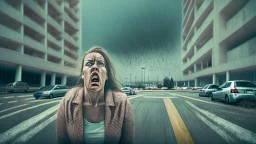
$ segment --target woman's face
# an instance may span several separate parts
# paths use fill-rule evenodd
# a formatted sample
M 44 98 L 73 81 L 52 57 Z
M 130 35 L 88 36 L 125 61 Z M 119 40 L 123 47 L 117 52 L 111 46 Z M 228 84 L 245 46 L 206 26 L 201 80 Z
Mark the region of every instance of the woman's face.
M 105 82 L 107 79 L 107 70 L 106 70 L 104 57 L 100 54 L 95 52 L 94 52 L 87 54 L 84 58 L 83 71 L 82 75 L 84 80 L 84 86 L 90 91 L 98 91 L 104 88 Z

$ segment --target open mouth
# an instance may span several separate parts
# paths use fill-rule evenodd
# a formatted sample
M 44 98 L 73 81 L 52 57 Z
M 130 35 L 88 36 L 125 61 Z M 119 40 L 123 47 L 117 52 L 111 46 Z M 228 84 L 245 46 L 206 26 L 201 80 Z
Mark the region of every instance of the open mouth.
M 97 73 L 93 73 L 91 77 L 91 85 L 94 86 L 99 86 L 99 79 L 100 81 L 99 76 Z

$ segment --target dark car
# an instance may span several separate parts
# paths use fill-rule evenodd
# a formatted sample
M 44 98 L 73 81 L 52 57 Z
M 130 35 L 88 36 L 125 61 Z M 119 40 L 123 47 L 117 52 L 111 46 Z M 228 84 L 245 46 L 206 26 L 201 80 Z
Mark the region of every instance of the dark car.
M 19 81 L 15 81 L 17 82 L 7 84 L 6 89 L 7 92 L 28 92 L 29 88 L 29 85 L 27 83 Z
M 64 96 L 67 92 L 70 89 L 65 86 L 61 85 L 49 85 L 44 87 L 43 87 L 38 90 L 38 91 L 33 94 L 33 96 L 37 99 L 41 97 L 46 97 L 51 99 L 51 98 L 55 97 Z

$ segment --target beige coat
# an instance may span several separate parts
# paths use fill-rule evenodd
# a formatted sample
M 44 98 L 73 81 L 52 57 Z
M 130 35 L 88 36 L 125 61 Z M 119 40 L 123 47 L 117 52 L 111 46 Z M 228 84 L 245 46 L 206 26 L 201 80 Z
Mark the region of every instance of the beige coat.
M 121 92 L 116 92 L 110 90 L 106 93 L 105 120 L 105 143 L 115 144 L 119 143 L 123 144 L 124 143 L 131 144 L 134 142 L 135 134 L 134 121 L 134 117 L 130 102 L 126 95 Z M 84 88 L 81 86 L 70 89 L 60 103 L 59 109 L 57 115 L 57 137 L 58 143 L 62 144 L 67 143 L 84 143 L 84 135 L 83 130 L 84 130 L 82 105 L 83 103 L 83 98 Z

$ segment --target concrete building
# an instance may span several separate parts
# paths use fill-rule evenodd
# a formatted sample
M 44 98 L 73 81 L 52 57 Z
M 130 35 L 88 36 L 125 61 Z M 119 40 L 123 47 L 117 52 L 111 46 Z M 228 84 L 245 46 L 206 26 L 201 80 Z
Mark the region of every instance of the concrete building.
M 33 86 L 43 86 L 51 84 L 61 84 L 66 85 L 69 78 L 75 76 L 79 75 L 78 63 L 79 56 L 81 49 L 81 12 L 82 0 L 0 0 L 0 86 L 3 86 L 10 82 L 19 81 L 23 81 Z
M 183 10 L 182 33 L 181 41 L 182 41 L 182 56 L 183 69 L 182 67 L 183 77 L 177 85 L 196 86 L 203 86 L 208 83 L 212 83 L 220 85 L 226 81 L 240 79 L 248 80 L 256 83 L 256 8 L 256 0 L 183 0 Z

